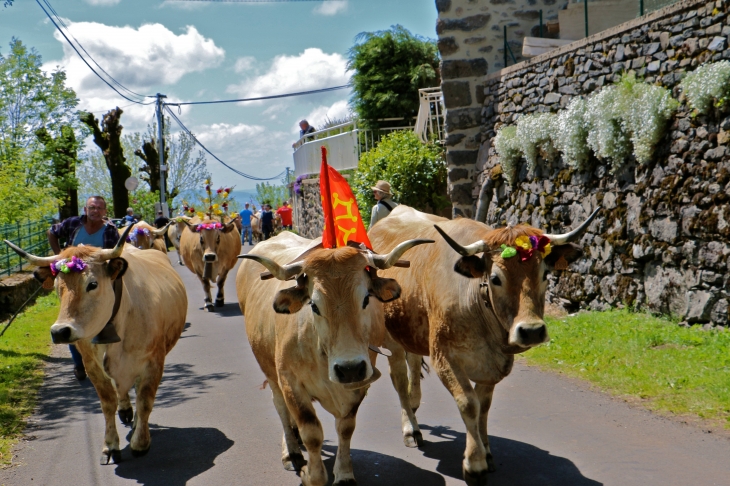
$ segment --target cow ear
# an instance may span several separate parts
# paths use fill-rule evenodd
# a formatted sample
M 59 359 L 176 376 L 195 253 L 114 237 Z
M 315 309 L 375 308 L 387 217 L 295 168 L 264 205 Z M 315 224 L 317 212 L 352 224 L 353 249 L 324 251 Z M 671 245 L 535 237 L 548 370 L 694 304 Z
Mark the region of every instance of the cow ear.
M 107 270 L 109 277 L 110 275 L 111 280 L 115 280 L 123 276 L 127 269 L 128 265 L 127 261 L 123 258 L 115 258 L 107 261 Z
M 227 225 L 224 225 L 222 232 L 224 233 L 228 233 L 232 231 L 235 227 L 235 224 L 231 224 Z
M 468 278 L 482 278 L 486 272 L 486 265 L 482 257 L 474 255 L 470 256 L 462 257 L 454 264 L 454 271 L 459 274 Z
M 563 270 L 567 269 L 568 264 L 576 260 L 581 256 L 583 252 L 581 247 L 572 243 L 568 243 L 566 244 L 552 247 L 550 254 L 544 259 L 549 268 L 555 270 Z
M 49 267 L 38 267 L 33 273 L 34 278 L 38 281 L 45 284 L 45 283 L 49 278 L 51 282 L 55 279 Z
M 310 300 L 306 286 L 301 286 L 297 286 L 281 290 L 277 293 L 274 299 L 273 307 L 276 313 L 283 314 L 293 314 L 298 312 Z
M 398 299 L 401 294 L 401 288 L 395 279 L 388 278 L 377 277 L 372 279 L 372 287 L 371 294 L 379 300 L 384 303 Z

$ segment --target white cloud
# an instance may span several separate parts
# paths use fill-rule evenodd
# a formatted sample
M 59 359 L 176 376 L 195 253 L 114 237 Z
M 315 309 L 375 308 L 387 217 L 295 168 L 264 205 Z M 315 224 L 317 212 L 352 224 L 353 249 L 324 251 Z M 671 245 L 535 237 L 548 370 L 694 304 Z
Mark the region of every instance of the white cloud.
M 320 106 L 311 111 L 305 118 L 309 123 L 311 125 L 317 128 L 321 127 L 328 120 L 343 119 L 352 115 L 347 100 L 340 100 L 329 106 Z M 297 120 L 291 132 L 298 134 L 300 130 Z
M 159 8 L 169 7 L 178 9 L 191 11 L 192 10 L 198 10 L 204 8 L 208 6 L 207 2 L 181 1 L 177 1 L 165 0 L 160 4 Z
M 110 6 L 118 4 L 122 0 L 84 0 L 89 4 L 95 6 Z
M 255 58 L 251 56 L 244 56 L 246 57 L 241 57 L 237 59 L 233 69 L 237 73 L 245 73 L 252 70 L 256 62 Z
M 276 56 L 268 70 L 264 74 L 248 79 L 237 85 L 230 85 L 226 90 L 242 97 L 254 97 L 317 89 L 347 84 L 351 73 L 346 70 L 346 59 L 338 53 L 327 54 L 318 48 L 306 48 L 303 53 L 293 56 L 282 55 Z
M 332 16 L 342 12 L 346 11 L 348 6 L 348 0 L 325 0 L 313 10 L 314 13 L 327 16 Z

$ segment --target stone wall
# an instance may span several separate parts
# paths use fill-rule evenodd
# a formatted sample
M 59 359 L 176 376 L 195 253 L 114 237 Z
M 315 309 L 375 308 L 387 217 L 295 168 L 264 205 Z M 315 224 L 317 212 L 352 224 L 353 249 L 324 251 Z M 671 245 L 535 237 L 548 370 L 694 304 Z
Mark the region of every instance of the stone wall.
M 313 239 L 322 236 L 324 223 L 322 208 L 319 178 L 303 180 L 301 186 L 301 194 L 295 194 L 294 201 L 296 216 L 295 226 L 298 232 L 302 237 Z
M 482 79 L 485 85 L 479 158 L 469 169 L 475 173 L 468 191 L 476 196 L 483 182 L 491 178 L 495 187 L 485 221 L 492 225 L 526 222 L 554 233 L 578 224 L 596 207 L 603 209 L 581 241 L 585 256 L 557 276 L 551 276 L 549 298 L 574 309 L 580 306 L 598 309 L 629 304 L 652 311 L 677 315 L 686 322 L 728 325 L 728 303 L 730 299 L 730 119 L 725 112 L 693 117 L 676 88 L 685 73 L 705 62 L 730 59 L 728 3 L 687 0 L 506 69 Z M 634 72 L 646 81 L 670 88 L 682 103 L 650 163 L 639 167 L 630 160 L 620 173 L 610 174 L 608 163 L 593 159 L 587 172 L 578 172 L 560 160 L 550 163 L 541 159 L 533 174 L 523 166 L 513 187 L 501 182 L 499 160 L 492 143 L 496 130 L 506 124 L 513 124 L 523 113 L 555 111 L 566 106 L 573 97 L 585 96 L 618 79 L 623 72 Z
M 480 123 L 484 94 L 483 76 L 504 66 L 504 26 L 507 26 L 509 43 L 517 61 L 521 60 L 522 39 L 527 35 L 536 35 L 539 22 L 539 10 L 543 10 L 543 22 L 557 18 L 559 8 L 568 2 L 564 0 L 436 0 L 438 15 L 437 27 L 438 45 L 442 60 L 442 88 L 446 106 L 447 160 L 449 167 L 449 187 L 454 215 L 472 216 L 472 181 L 481 138 Z
M 20 272 L 1 279 L 0 280 L 0 321 L 10 318 L 20 307 L 40 286 L 31 273 L 25 272 Z M 45 295 L 50 291 L 41 290 L 38 295 Z

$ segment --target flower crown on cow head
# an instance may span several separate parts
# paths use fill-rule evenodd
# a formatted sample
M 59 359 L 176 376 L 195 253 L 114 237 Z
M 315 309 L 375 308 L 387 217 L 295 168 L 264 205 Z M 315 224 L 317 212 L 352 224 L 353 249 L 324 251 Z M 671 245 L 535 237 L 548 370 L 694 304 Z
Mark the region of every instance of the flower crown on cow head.
M 138 236 L 142 236 L 145 235 L 149 237 L 151 234 L 148 228 L 136 228 L 127 236 L 126 241 L 132 243 L 136 245 L 137 243 Z
M 81 259 L 76 257 L 77 256 L 73 256 L 69 259 L 64 259 L 58 260 L 52 263 L 50 267 L 51 272 L 54 277 L 60 273 L 65 273 L 67 274 L 71 272 L 80 273 L 87 267 L 87 263 Z
M 201 223 L 196 226 L 196 231 L 199 232 L 202 230 L 219 230 L 223 229 L 223 225 L 219 222 L 215 221 L 213 222 L 205 223 Z
M 516 238 L 514 246 L 501 245 L 501 257 L 507 259 L 519 255 L 522 263 L 532 257 L 535 252 L 539 252 L 543 258 L 549 255 L 552 249 L 550 239 L 544 235 L 538 236 L 527 236 L 523 235 Z

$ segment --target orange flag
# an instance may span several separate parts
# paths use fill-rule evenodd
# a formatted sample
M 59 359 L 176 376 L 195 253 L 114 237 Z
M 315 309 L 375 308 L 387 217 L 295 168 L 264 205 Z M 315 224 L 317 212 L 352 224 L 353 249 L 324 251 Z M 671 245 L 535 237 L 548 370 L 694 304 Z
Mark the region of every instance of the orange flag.
M 333 248 L 346 246 L 348 241 L 361 243 L 372 250 L 372 247 L 360 215 L 356 200 L 346 179 L 336 170 L 327 164 L 326 148 L 322 145 L 322 161 L 320 175 L 320 186 L 325 222 L 322 243 L 324 248 Z

